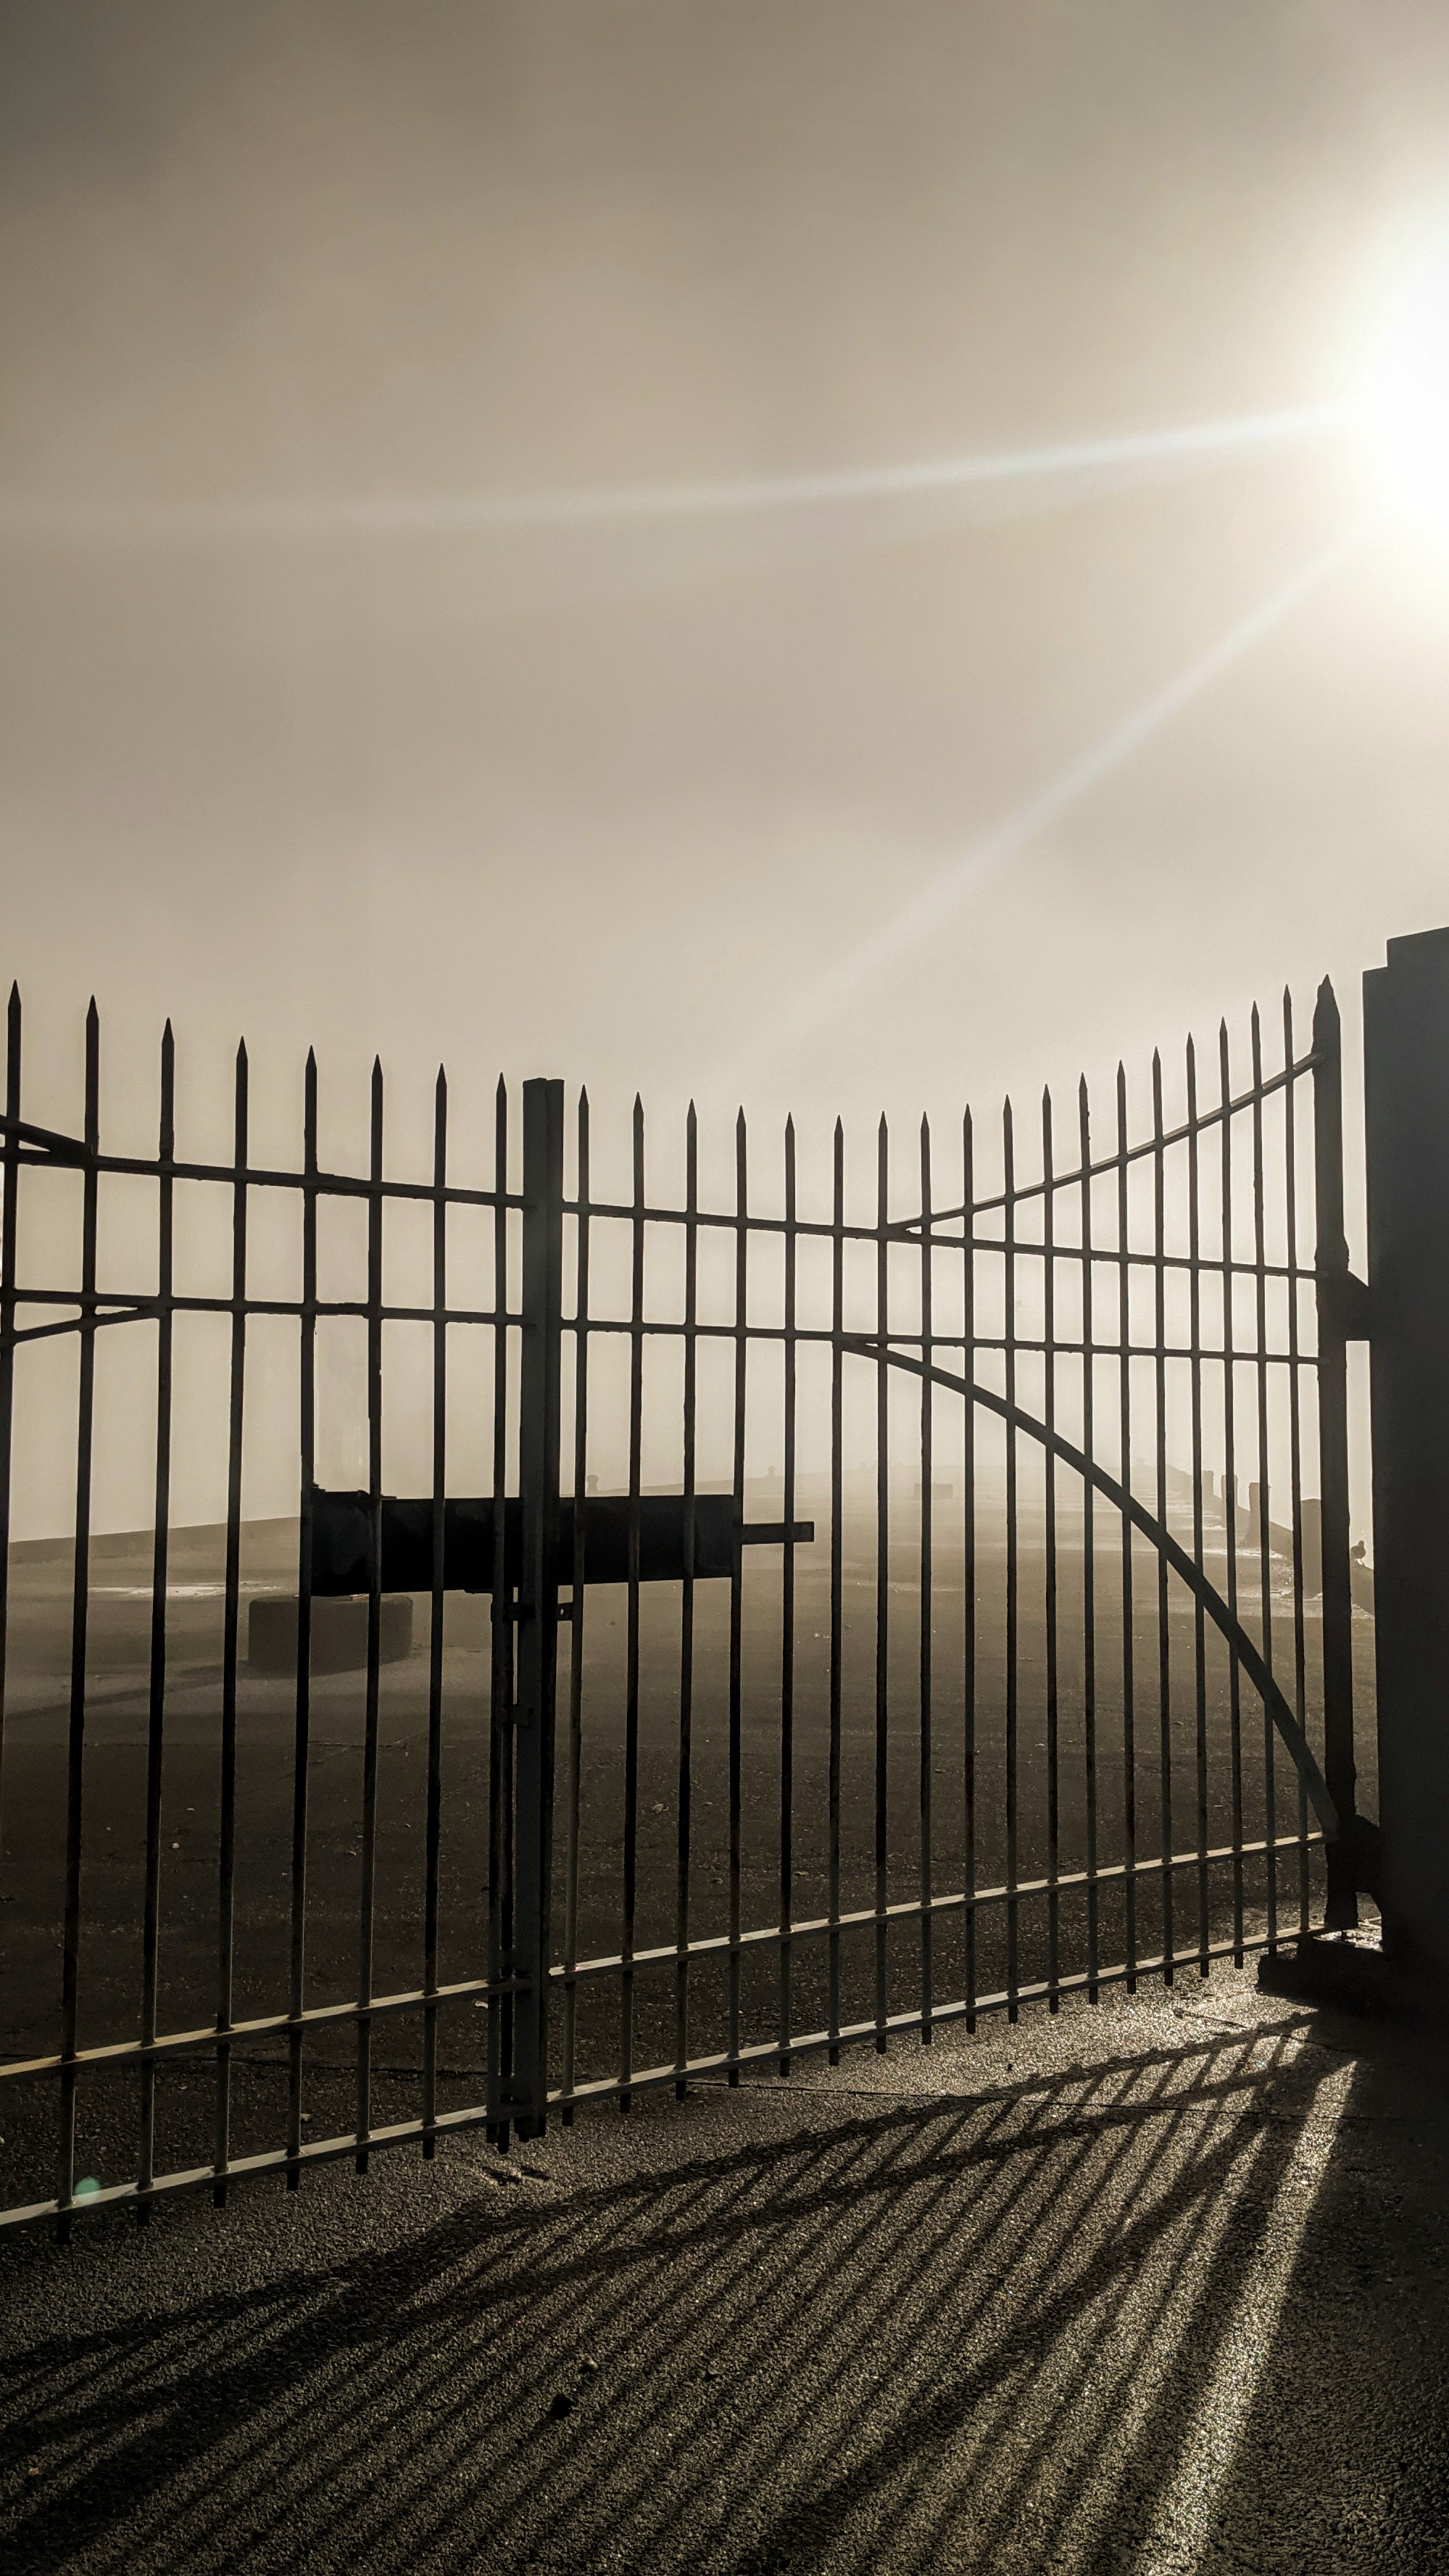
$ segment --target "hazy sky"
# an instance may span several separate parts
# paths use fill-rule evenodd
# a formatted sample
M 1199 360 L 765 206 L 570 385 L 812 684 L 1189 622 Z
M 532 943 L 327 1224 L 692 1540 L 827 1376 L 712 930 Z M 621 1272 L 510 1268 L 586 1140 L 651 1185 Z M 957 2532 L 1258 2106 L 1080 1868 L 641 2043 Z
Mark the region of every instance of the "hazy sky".
M 69 1063 L 93 987 L 123 1063 L 170 1011 L 197 1081 L 246 1028 L 257 1052 L 293 1069 L 308 1038 L 348 1072 L 374 1049 L 421 1087 L 436 1062 L 566 1075 L 676 1103 L 691 1088 L 818 1112 L 940 1107 L 1071 1077 L 1331 968 L 1348 982 L 1392 934 L 1449 919 L 1449 546 L 1411 522 L 1386 524 L 1126 753 L 1118 730 L 1359 523 L 1373 496 L 1353 445 L 1322 438 L 1141 476 L 711 512 L 490 525 L 489 498 L 754 481 L 977 455 L 1315 406 L 1342 396 L 1382 276 L 1449 186 L 1449 17 L 1440 0 L 576 0 L 274 0 L 8 0 L 0 19 L 2 961 L 27 987 L 44 1056 Z M 1069 795 L 1042 796 L 1108 737 L 1121 754 Z M 934 902 L 923 891 L 986 842 L 992 863 Z

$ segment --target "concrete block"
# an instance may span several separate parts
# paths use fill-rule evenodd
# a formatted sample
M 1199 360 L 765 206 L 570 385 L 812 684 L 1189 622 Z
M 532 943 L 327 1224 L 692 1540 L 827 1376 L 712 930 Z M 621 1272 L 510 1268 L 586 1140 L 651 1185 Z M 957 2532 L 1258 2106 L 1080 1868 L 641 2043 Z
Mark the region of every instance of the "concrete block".
M 369 1603 L 365 1595 L 312 1600 L 310 1669 L 314 1675 L 365 1669 L 367 1664 Z M 248 1621 L 248 1661 L 253 1670 L 271 1675 L 296 1675 L 298 1600 L 292 1597 L 259 1597 L 250 1603 Z M 413 1601 L 410 1594 L 384 1596 L 381 1603 L 380 1660 L 385 1663 L 406 1659 L 412 1648 Z

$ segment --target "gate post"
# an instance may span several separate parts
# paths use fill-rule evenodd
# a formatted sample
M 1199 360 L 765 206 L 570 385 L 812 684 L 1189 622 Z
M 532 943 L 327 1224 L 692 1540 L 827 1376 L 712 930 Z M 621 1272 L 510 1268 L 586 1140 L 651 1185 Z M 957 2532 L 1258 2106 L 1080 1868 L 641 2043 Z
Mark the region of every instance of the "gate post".
M 517 1603 L 517 1676 L 515 1783 L 515 1888 L 514 1973 L 520 1982 L 514 1999 L 513 2114 L 520 2139 L 543 2135 L 547 2113 L 547 2023 L 557 1642 L 562 1272 L 563 1083 L 534 1079 L 523 1086 L 523 1210 L 519 1465 L 521 1561 Z
M 1339 1837 L 1327 1848 L 1325 1930 L 1344 1930 L 1357 1926 L 1358 1856 L 1352 1830 L 1356 1816 L 1347 1408 L 1347 1332 L 1350 1277 L 1343 1208 L 1341 1050 L 1340 1016 L 1331 984 L 1325 979 L 1317 996 L 1312 1029 L 1316 1236 L 1315 1253 L 1319 1467 L 1318 1555 L 1322 1626 L 1325 1779 L 1339 1822 Z
M 1406 1964 L 1449 1974 L 1449 928 L 1388 942 L 1386 965 L 1364 977 L 1364 1021 L 1376 1641 L 1384 1947 Z

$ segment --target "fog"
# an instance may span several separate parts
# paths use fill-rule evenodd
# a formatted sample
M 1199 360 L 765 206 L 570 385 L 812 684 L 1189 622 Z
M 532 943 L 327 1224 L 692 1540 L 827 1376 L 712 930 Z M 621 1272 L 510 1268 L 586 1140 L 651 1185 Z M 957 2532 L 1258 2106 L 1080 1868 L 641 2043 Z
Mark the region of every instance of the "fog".
M 454 2113 L 527 2138 L 563 2102 L 838 2045 L 1271 1947 L 1318 1908 L 1334 1828 L 1333 1923 L 1378 1874 L 1351 1783 L 1373 1778 L 1374 1569 L 1361 1302 L 1342 1278 L 1329 972 L 1345 1005 L 1347 1236 L 1361 1263 L 1357 979 L 1391 937 L 1449 922 L 1449 15 L 1430 0 L 199 0 L 7 0 L 0 36 L 0 991 L 12 978 L 0 1177 L 0 1702 L 8 1730 L 0 2019 L 30 2091 L 4 2123 L 21 2216 L 101 2196 L 140 2135 L 139 2195 L 262 2163 L 357 2155 Z M 1401 284 L 1437 243 L 1446 292 L 1405 368 Z M 374 2013 L 392 2010 L 408 2063 L 371 2055 Z M 113 2126 L 136 2065 L 141 2125 Z
M 438 6 L 52 7 L 11 3 L 1 25 L 4 966 L 27 990 L 30 1070 L 57 1118 L 74 1107 L 84 997 L 98 992 L 118 1099 L 131 1102 L 169 1011 L 191 1100 L 223 1091 L 237 1034 L 290 1097 L 313 1040 L 336 1095 L 381 1050 L 398 1092 L 549 1070 L 675 1112 L 689 1093 L 815 1120 L 1037 1093 L 1334 969 L 1347 990 L 1385 938 L 1446 914 L 1445 560 L 1419 527 L 1391 520 L 1112 765 L 1030 823 L 1033 801 L 1360 523 L 1372 499 L 1353 443 L 1324 437 L 1014 487 L 554 524 L 478 524 L 478 501 L 839 474 L 1256 417 L 1336 401 L 1385 269 L 1442 181 L 1449 29 L 1432 5 L 1074 6 Z M 990 868 L 959 865 L 1026 808 L 1029 828 Z

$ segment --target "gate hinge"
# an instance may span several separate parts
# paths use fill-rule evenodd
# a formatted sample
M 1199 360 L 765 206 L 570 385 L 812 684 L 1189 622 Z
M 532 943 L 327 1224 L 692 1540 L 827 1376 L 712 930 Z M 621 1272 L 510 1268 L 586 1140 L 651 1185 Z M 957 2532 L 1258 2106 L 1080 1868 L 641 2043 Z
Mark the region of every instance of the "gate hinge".
M 1371 1335 L 1372 1301 L 1369 1285 L 1346 1268 L 1320 1274 L 1318 1281 L 1319 1302 L 1327 1320 L 1348 1341 L 1367 1341 Z

